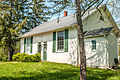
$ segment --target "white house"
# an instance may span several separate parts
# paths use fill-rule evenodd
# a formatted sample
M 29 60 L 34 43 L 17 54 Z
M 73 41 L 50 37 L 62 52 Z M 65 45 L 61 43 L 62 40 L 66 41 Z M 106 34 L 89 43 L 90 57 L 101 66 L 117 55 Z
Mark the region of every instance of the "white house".
M 30 31 L 24 34 L 20 37 L 21 39 L 20 44 L 21 42 L 21 46 L 20 51 L 22 53 L 32 54 L 41 53 L 41 57 L 43 61 L 57 62 L 62 63 L 77 64 L 77 52 L 79 51 L 78 48 L 78 39 L 77 35 L 78 35 L 76 24 L 76 17 L 74 13 L 73 15 L 65 16 L 59 19 L 60 20 L 57 19 L 44 23 L 36 27 Z M 108 68 L 109 67 L 115 66 L 114 59 L 115 58 L 119 59 L 118 58 L 118 38 L 116 32 L 118 29 L 111 15 L 106 7 L 107 6 L 101 6 L 100 8 L 99 6 L 100 13 L 98 10 L 94 9 L 92 9 L 88 10 L 82 18 L 83 22 L 84 35 L 85 41 L 85 50 L 87 63 L 87 67 L 88 66 L 94 67 L 92 66 L 104 67 Z

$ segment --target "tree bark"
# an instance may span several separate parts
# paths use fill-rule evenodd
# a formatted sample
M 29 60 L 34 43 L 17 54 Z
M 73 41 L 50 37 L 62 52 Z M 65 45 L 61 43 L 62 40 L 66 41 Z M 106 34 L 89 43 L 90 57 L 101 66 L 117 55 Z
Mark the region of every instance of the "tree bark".
M 10 50 L 8 48 L 8 63 L 10 60 Z
M 13 51 L 12 47 L 8 47 L 8 62 L 11 61 L 12 61 Z
M 84 45 L 84 41 L 83 30 L 82 19 L 81 10 L 82 12 L 81 8 L 81 4 L 80 0 L 76 0 L 76 16 L 77 20 L 78 32 L 78 41 L 79 45 L 78 49 L 79 47 L 80 59 L 80 80 L 87 80 L 86 67 L 86 58 Z
M 9 39 L 8 44 L 8 49 L 7 47 L 8 51 L 8 62 L 11 61 L 12 61 L 13 51 L 14 53 L 14 47 L 13 49 L 12 45 L 11 41 L 12 43 L 11 36 L 8 36 Z

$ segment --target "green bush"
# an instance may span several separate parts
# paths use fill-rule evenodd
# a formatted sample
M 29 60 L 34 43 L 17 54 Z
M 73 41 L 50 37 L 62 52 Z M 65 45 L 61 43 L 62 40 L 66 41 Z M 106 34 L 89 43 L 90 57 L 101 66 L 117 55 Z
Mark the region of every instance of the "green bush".
M 0 61 L 4 60 L 3 59 L 1 55 L 0 57 Z
M 18 53 L 14 55 L 13 55 L 12 59 L 14 60 L 12 61 L 23 61 L 23 57 L 26 56 L 28 56 L 28 54 L 24 53 Z
M 12 61 L 20 61 L 20 59 L 21 53 L 16 53 L 18 54 L 13 55 L 12 59 L 14 60 Z
M 35 54 L 36 60 L 36 62 L 42 61 L 41 60 L 41 55 L 42 54 L 39 53 Z
M 8 60 L 8 56 L 4 56 L 2 60 L 2 61 L 7 62 Z
M 37 62 L 41 61 L 41 57 L 40 53 L 38 53 L 34 55 L 29 55 L 25 53 L 18 53 L 14 55 L 13 55 L 12 59 L 13 57 L 13 61 L 17 61 L 26 62 Z
M 32 62 L 30 55 L 26 55 L 24 56 L 23 57 L 22 62 Z
M 0 61 L 7 62 L 8 60 L 8 56 L 4 55 L 5 56 L 1 55 L 0 56 Z

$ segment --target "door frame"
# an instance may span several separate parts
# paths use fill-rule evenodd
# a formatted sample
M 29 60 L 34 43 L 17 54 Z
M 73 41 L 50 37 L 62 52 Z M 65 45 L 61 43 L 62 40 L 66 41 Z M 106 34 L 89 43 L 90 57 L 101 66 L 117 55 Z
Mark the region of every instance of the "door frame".
M 41 60 L 43 61 L 47 61 L 47 49 L 46 52 L 46 60 L 44 60 L 44 50 L 43 52 L 44 48 L 44 44 L 48 45 L 47 44 L 47 41 L 43 41 L 45 42 L 39 42 L 37 43 L 41 43 Z M 40 44 L 37 45 L 38 48 L 37 53 L 39 49 L 38 45 Z
M 47 41 L 46 41 L 44 42 L 43 43 L 43 61 L 47 61 Z M 44 49 L 46 48 L 46 52 L 44 52 Z M 45 60 L 44 58 L 45 56 Z M 45 46 L 46 44 L 46 47 Z

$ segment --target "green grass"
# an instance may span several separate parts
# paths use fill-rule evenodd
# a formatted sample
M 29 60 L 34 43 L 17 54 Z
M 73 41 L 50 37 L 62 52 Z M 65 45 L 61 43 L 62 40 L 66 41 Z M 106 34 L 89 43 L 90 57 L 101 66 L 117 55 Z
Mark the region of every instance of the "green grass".
M 43 63 L 38 62 L 34 63 L 34 62 L 29 63 L 25 63 L 19 62 L 21 63 L 15 63 L 1 62 L 0 65 L 0 80 L 79 80 L 79 74 L 80 76 L 79 72 L 79 70 L 80 72 L 79 67 L 72 66 L 72 65 L 56 63 L 45 62 Z M 120 72 L 118 71 L 114 71 L 101 69 L 97 69 L 87 68 L 87 80 L 120 80 Z

